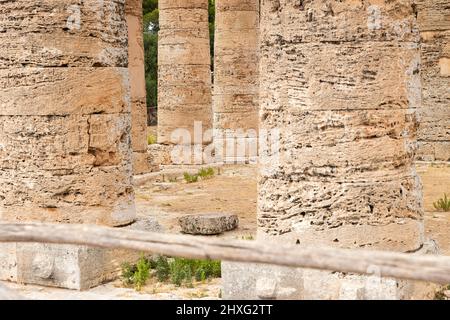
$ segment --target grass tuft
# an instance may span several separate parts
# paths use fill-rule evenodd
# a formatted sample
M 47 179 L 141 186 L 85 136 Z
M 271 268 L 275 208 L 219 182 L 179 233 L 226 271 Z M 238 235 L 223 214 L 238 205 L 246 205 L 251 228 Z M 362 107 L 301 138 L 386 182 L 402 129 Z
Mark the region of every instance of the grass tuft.
M 199 170 L 197 174 L 190 174 L 186 172 L 184 174 L 184 180 L 188 183 L 193 183 L 198 182 L 199 178 L 200 178 L 203 180 L 209 179 L 213 177 L 215 174 L 214 169 L 210 167 L 208 168 L 203 168 Z
M 190 174 L 186 172 L 184 174 L 184 180 L 188 183 L 193 183 L 198 182 L 198 180 L 199 176 L 195 174 L 195 175 Z
M 169 282 L 177 286 L 193 287 L 193 280 L 203 282 L 212 278 L 219 278 L 221 275 L 221 261 L 188 259 L 182 258 L 172 258 L 160 256 L 155 259 L 149 260 L 142 257 L 134 266 L 127 263 L 122 266 L 122 277 L 123 283 L 127 286 L 133 285 L 139 292 L 151 275 L 155 276 L 159 282 Z
M 213 168 L 209 167 L 210 168 L 203 168 L 199 170 L 198 175 L 200 177 L 203 179 L 208 179 L 213 177 L 215 173 Z
M 444 194 L 444 197 L 440 199 L 436 202 L 433 204 L 436 210 L 440 211 L 449 212 L 450 212 L 450 198 L 446 195 L 448 194 Z
M 152 145 L 157 143 L 157 137 L 155 135 L 151 134 L 150 133 L 147 137 L 147 141 L 148 145 Z

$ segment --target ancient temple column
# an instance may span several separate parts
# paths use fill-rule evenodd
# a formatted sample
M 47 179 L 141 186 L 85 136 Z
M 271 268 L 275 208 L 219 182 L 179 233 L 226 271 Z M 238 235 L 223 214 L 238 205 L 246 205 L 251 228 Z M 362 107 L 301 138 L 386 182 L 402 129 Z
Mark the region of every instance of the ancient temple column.
M 415 152 L 417 123 L 416 114 L 421 102 L 419 35 L 412 1 L 299 1 L 278 0 L 261 2 L 261 93 L 261 129 L 279 132 L 279 148 L 268 151 L 260 161 L 258 216 L 258 238 L 276 242 L 315 246 L 330 246 L 412 252 L 418 251 L 424 242 L 421 186 L 413 164 Z M 252 271 L 254 282 L 246 282 L 245 292 L 257 297 L 313 299 L 340 299 L 407 298 L 406 283 L 397 280 L 377 278 L 372 282 L 365 276 L 306 270 L 256 266 Z M 240 298 L 239 293 L 231 285 L 225 291 L 225 297 Z M 249 269 L 230 267 L 224 274 Z M 374 266 L 368 272 L 376 275 L 379 270 Z
M 0 11 L 2 52 L 0 62 L 0 146 L 0 176 L 1 182 L 0 219 L 12 221 L 40 221 L 74 223 L 93 223 L 112 226 L 127 224 L 135 218 L 133 191 L 131 185 L 130 146 L 130 123 L 129 84 L 127 66 L 127 35 L 123 0 L 104 1 L 102 6 L 98 1 L 88 0 L 82 4 L 70 5 L 65 1 L 50 1 L 37 5 L 33 1 L 20 0 L 1 4 Z
M 418 159 L 428 161 L 450 161 L 450 48 L 450 0 L 418 0 L 417 3 L 418 19 L 421 36 L 421 44 L 422 66 L 421 70 L 423 91 L 423 107 L 420 112 L 420 124 L 418 136 L 419 146 Z
M 215 136 L 214 140 L 223 161 L 228 162 L 243 162 L 254 160 L 257 156 L 257 139 L 259 106 L 258 102 L 259 92 L 259 61 L 258 52 L 259 46 L 258 42 L 259 28 L 259 0 L 216 0 L 216 17 L 214 71 L 214 101 L 213 106 Z
M 158 63 L 158 143 L 165 145 L 195 145 L 200 146 L 211 141 L 211 136 L 201 139 L 202 131 L 212 128 L 212 110 L 210 56 L 210 46 L 208 20 L 208 0 L 203 0 L 159 0 L 160 20 Z M 196 138 L 194 131 L 198 132 Z
M 146 93 L 143 37 L 142 4 L 142 0 L 126 0 L 126 17 L 128 32 L 128 46 L 129 64 L 128 64 L 130 80 L 131 94 L 131 139 L 133 154 L 133 174 L 141 174 L 149 171 L 149 165 L 147 149 L 147 116 Z
M 110 226 L 122 226 L 135 220 L 134 194 L 131 182 L 130 105 L 127 46 L 127 31 L 124 0 L 97 1 L 93 0 L 77 1 L 73 4 L 65 0 L 37 1 L 18 0 L 0 3 L 0 151 L 0 221 L 30 221 L 72 223 L 89 223 Z M 105 257 L 97 251 L 75 246 L 11 244 L 10 251 L 0 248 L 0 277 L 24 282 L 78 288 L 107 278 L 99 275 L 103 270 L 99 265 Z M 4 261 L 15 261 L 5 267 Z

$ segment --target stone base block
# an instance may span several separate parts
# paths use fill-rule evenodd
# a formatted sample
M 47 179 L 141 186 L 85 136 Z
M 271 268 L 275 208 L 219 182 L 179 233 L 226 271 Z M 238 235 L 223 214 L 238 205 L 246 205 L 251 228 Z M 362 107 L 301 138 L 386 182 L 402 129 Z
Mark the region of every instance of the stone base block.
M 170 146 L 158 144 L 151 144 L 150 146 L 149 144 L 147 151 L 149 159 L 149 164 L 152 169 L 152 172 L 158 171 L 160 170 L 160 166 L 164 165 L 168 165 L 172 164 L 171 154 L 171 150 Z
M 283 267 L 269 265 L 226 262 L 222 262 L 223 298 L 227 300 L 266 300 L 270 299 L 277 300 L 384 300 L 433 299 L 435 293 L 438 289 L 438 285 L 422 282 L 377 277 L 377 269 L 367 270 L 372 275 L 360 275 L 307 269 Z M 436 253 L 435 243 L 424 246 L 420 253 Z
M 27 284 L 31 284 L 79 290 L 86 290 L 106 282 L 114 280 L 119 276 L 122 264 L 126 262 L 134 262 L 142 256 L 140 252 L 118 249 L 110 249 L 94 248 L 76 245 L 45 244 L 35 243 L 7 243 L 0 245 L 0 280 L 4 280 Z M 145 220 L 139 220 L 128 228 L 157 232 L 162 230 L 157 222 Z
M 133 152 L 133 174 L 137 175 L 152 172 L 152 167 L 149 162 L 149 157 L 148 153 L 145 151 L 143 152 Z
M 149 157 L 149 161 L 152 171 L 158 171 L 164 167 L 173 165 L 178 166 L 195 166 L 215 163 L 215 159 L 212 151 L 212 145 L 173 145 L 153 144 L 148 146 L 147 152 Z

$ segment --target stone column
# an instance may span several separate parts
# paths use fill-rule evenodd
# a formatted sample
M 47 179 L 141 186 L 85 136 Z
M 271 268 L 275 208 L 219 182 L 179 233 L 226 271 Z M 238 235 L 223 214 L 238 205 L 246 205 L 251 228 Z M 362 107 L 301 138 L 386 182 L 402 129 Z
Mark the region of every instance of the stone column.
M 210 46 L 208 20 L 208 0 L 159 0 L 160 20 L 158 63 L 159 76 L 158 103 L 158 143 L 165 145 L 173 145 L 180 144 L 201 146 L 210 142 L 212 137 L 194 138 L 194 122 L 198 122 L 198 126 L 203 128 L 196 133 L 212 128 L 212 100 L 211 93 Z M 171 134 L 178 129 L 178 133 L 186 132 L 188 139 L 172 139 Z
M 41 1 L 17 0 L 0 3 L 0 128 L 0 220 L 14 222 L 31 221 L 67 223 L 86 223 L 110 226 L 122 226 L 135 220 L 134 194 L 131 182 L 130 105 L 127 47 L 127 30 L 124 0 L 99 1 L 95 0 L 76 1 L 72 4 L 65 0 L 47 0 Z M 82 282 L 94 282 L 100 279 L 102 256 L 97 251 L 77 246 L 18 244 L 10 244 L 10 249 L 0 248 L 0 277 L 23 282 L 78 288 L 85 286 Z M 93 251 L 96 255 L 92 261 L 86 258 Z
M 128 48 L 129 62 L 128 66 L 130 78 L 131 96 L 131 139 L 133 154 L 133 174 L 139 174 L 145 173 L 150 170 L 147 149 L 147 117 L 146 92 L 143 35 L 143 21 L 142 0 L 126 0 L 126 18 L 128 30 Z
M 421 68 L 423 92 L 423 107 L 420 112 L 419 145 L 418 159 L 428 161 L 450 161 L 450 48 L 450 0 L 418 0 L 417 5 L 419 27 L 421 34 L 421 40 L 422 68 Z
M 301 1 L 278 0 L 261 2 L 261 120 L 260 129 L 279 130 L 279 149 L 269 151 L 260 161 L 258 225 L 258 238 L 277 242 L 315 246 L 330 246 L 412 252 L 418 251 L 424 243 L 421 185 L 413 164 L 415 151 L 417 122 L 416 113 L 421 103 L 419 39 L 413 1 Z M 247 293 L 265 298 L 336 299 L 407 298 L 411 288 L 400 280 L 375 278 L 371 280 L 365 276 L 287 268 L 270 268 L 258 266 L 253 269 L 253 283 L 246 283 Z M 225 296 L 239 298 L 239 293 L 233 296 L 235 289 L 230 286 L 225 289 Z M 375 265 L 369 272 L 376 275 L 378 270 Z M 234 271 L 229 267 L 225 274 Z
M 65 0 L 46 1 L 38 6 L 32 1 L 20 0 L 0 4 L 2 56 L 0 63 L 0 146 L 0 186 L 0 218 L 9 221 L 36 221 L 75 223 L 93 223 L 111 226 L 123 225 L 133 221 L 135 214 L 133 189 L 131 185 L 130 146 L 130 121 L 129 84 L 127 66 L 127 35 L 123 0 L 104 1 L 103 7 L 98 1 L 90 0 L 78 5 L 70 5 Z
M 259 46 L 258 42 L 259 30 L 259 0 L 216 0 L 216 9 L 215 52 L 214 75 L 214 117 L 215 143 L 219 150 L 218 155 L 223 155 L 222 160 L 226 162 L 244 162 L 256 160 L 257 155 L 257 139 L 259 106 L 258 102 L 259 92 L 259 59 L 258 52 Z

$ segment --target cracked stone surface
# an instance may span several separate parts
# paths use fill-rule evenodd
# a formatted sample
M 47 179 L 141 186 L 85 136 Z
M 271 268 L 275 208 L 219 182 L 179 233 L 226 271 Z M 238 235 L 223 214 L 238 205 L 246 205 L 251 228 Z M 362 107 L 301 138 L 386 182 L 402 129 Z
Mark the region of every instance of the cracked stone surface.
M 280 128 L 280 154 L 270 153 L 260 166 L 258 224 L 260 237 L 272 236 L 295 243 L 349 247 L 361 247 L 402 251 L 415 250 L 423 243 L 423 216 L 421 186 L 413 164 L 416 146 L 417 114 L 421 99 L 419 35 L 412 1 L 369 2 L 351 1 L 333 2 L 329 1 L 299 2 L 279 0 L 261 3 L 261 129 Z
M 183 233 L 198 235 L 213 235 L 222 233 L 226 231 L 230 231 L 236 229 L 239 224 L 239 220 L 236 214 L 219 213 L 211 213 L 207 214 L 189 215 L 179 218 L 179 222 Z
M 147 151 L 147 116 L 146 93 L 144 58 L 143 31 L 142 0 L 135 0 L 129 1 L 127 0 L 125 8 L 128 33 L 128 47 L 129 63 L 128 67 L 129 71 L 131 92 L 131 140 L 133 152 L 133 174 L 142 174 L 150 171 L 149 158 Z
M 130 112 L 130 87 L 128 75 L 127 32 L 124 0 L 100 1 L 88 0 L 72 5 L 62 0 L 42 1 L 38 2 L 18 0 L 3 2 L 0 7 L 0 40 L 3 44 L 0 56 L 0 219 L 8 221 L 36 221 L 74 223 L 91 223 L 110 226 L 119 226 L 135 220 L 134 193 L 131 185 Z
M 256 143 L 258 128 L 258 122 L 259 106 L 258 102 L 259 92 L 259 0 L 220 0 L 215 2 L 216 8 L 215 53 L 214 76 L 214 101 L 213 105 L 214 117 L 214 128 L 218 133 L 215 138 L 215 143 L 219 151 L 223 148 L 223 152 L 230 150 L 230 143 L 235 144 L 234 139 L 228 139 L 238 136 L 245 137 L 246 143 Z M 247 145 L 242 155 L 234 154 L 228 154 L 224 161 L 246 161 L 250 157 L 257 157 L 257 152 L 252 153 Z M 238 130 L 243 130 L 239 134 Z

